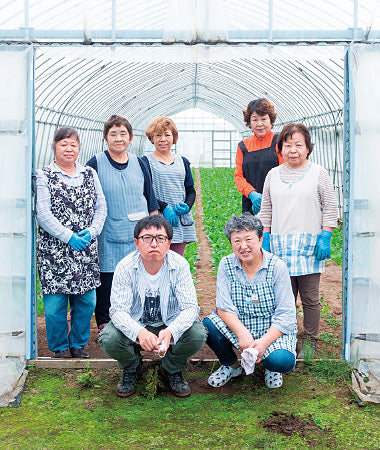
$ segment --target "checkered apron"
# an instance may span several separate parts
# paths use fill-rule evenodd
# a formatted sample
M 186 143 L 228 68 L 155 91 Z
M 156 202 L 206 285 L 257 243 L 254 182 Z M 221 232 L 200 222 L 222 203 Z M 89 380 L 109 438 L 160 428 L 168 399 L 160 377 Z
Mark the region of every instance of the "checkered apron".
M 277 257 L 273 255 L 269 261 L 266 280 L 265 282 L 254 285 L 240 283 L 237 279 L 235 266 L 232 259 L 226 257 L 227 267 L 227 272 L 231 285 L 231 298 L 233 303 L 239 311 L 240 319 L 255 339 L 262 337 L 270 327 L 275 310 L 275 298 L 273 288 L 273 272 Z M 292 333 L 282 335 L 266 348 L 262 359 L 267 358 L 271 352 L 280 349 L 284 349 L 292 352 L 295 356 L 297 326 L 295 325 Z M 231 331 L 215 311 L 209 317 L 220 332 L 239 350 L 238 339 L 235 333 Z

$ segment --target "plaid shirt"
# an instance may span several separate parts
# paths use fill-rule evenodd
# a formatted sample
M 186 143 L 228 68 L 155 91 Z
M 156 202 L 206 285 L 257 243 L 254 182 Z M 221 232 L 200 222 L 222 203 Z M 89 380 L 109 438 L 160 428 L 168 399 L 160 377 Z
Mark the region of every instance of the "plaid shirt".
M 272 322 L 276 311 L 276 300 L 273 285 L 274 271 L 279 259 L 275 256 L 263 251 L 265 258 L 269 258 L 265 280 L 252 284 L 242 283 L 237 275 L 236 256 L 233 254 L 223 258 L 222 262 L 225 266 L 231 288 L 231 300 L 239 319 L 249 331 L 255 340 L 264 335 L 273 324 Z M 270 344 L 264 353 L 263 359 L 267 358 L 272 351 L 280 349 L 285 349 L 295 354 L 296 336 L 297 328 L 294 301 L 294 297 L 291 296 L 293 311 L 292 319 L 288 325 L 290 331 L 286 334 L 284 334 Z M 238 339 L 236 335 L 223 321 L 215 311 L 208 317 L 223 335 L 238 349 Z

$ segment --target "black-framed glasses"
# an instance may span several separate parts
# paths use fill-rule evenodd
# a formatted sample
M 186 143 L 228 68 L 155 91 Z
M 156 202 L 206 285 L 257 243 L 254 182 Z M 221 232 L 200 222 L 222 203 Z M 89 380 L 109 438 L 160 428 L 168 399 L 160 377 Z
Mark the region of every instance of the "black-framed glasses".
M 149 243 L 150 244 L 155 239 L 157 243 L 161 244 L 166 242 L 168 238 L 168 236 L 162 235 L 155 235 L 145 234 L 147 235 L 140 236 L 136 239 L 143 239 L 141 240 L 145 243 Z

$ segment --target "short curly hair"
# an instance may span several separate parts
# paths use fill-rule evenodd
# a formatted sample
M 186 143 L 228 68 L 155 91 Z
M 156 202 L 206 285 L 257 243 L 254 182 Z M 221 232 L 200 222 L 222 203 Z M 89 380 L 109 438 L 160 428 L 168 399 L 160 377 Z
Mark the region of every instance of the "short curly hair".
M 164 116 L 160 116 L 153 120 L 148 126 L 145 133 L 151 143 L 153 143 L 153 138 L 155 134 L 165 132 L 168 128 L 172 132 L 173 138 L 173 143 L 176 144 L 178 137 L 178 131 L 176 126 L 174 122 L 169 118 Z
M 287 139 L 292 137 L 295 133 L 299 132 L 303 135 L 308 152 L 307 159 L 311 153 L 313 149 L 314 145 L 311 141 L 310 133 L 307 127 L 301 123 L 291 123 L 284 126 L 277 139 L 278 151 L 281 155 L 282 149 L 284 143 Z
M 72 138 L 77 140 L 79 145 L 80 145 L 80 141 L 79 136 L 77 130 L 71 127 L 61 127 L 55 131 L 52 144 L 53 151 L 55 151 L 56 147 L 56 143 L 61 140 L 68 138 Z
M 231 235 L 233 232 L 246 231 L 254 231 L 260 240 L 263 235 L 263 227 L 262 223 L 259 218 L 253 215 L 248 212 L 246 212 L 240 215 L 233 215 L 231 219 L 225 224 L 224 229 L 224 233 L 231 243 Z
M 129 121 L 125 118 L 121 116 L 117 115 L 112 115 L 105 123 L 104 125 L 103 134 L 104 139 L 107 140 L 108 133 L 110 129 L 114 126 L 118 127 L 123 126 L 127 129 L 130 138 L 132 138 L 133 132 L 132 126 L 131 125 Z
M 260 98 L 250 102 L 247 107 L 243 112 L 244 121 L 247 127 L 250 127 L 251 116 L 254 112 L 261 116 L 268 114 L 272 125 L 274 124 L 278 113 L 275 113 L 274 105 L 270 103 L 269 99 L 264 98 Z

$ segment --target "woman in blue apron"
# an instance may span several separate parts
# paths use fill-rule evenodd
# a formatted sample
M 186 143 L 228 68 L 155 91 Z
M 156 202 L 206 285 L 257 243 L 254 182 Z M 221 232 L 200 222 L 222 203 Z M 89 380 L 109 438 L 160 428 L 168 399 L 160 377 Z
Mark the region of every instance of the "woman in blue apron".
M 195 201 L 196 196 L 193 179 L 190 168 L 190 162 L 185 158 L 171 151 L 172 146 L 177 142 L 178 136 L 178 131 L 173 121 L 166 117 L 162 116 L 155 119 L 150 123 L 146 131 L 146 135 L 150 141 L 155 146 L 155 150 L 150 154 L 142 158 L 148 164 L 152 179 L 153 189 L 159 205 L 159 211 L 169 222 L 173 227 L 173 237 L 170 249 L 178 253 L 183 257 L 185 249 L 187 243 L 196 241 L 196 232 L 191 209 Z
M 248 213 L 234 217 L 224 226 L 224 233 L 231 242 L 233 253 L 223 258 L 218 268 L 217 283 L 216 310 L 203 321 L 208 330 L 207 342 L 220 361 L 221 367 L 209 377 L 208 384 L 214 387 L 219 387 L 225 384 L 233 377 L 239 376 L 243 372 L 233 347 L 239 350 L 256 349 L 257 355 L 256 362 L 262 362 L 265 368 L 265 385 L 270 388 L 279 388 L 282 384 L 282 374 L 291 371 L 295 364 L 296 335 L 297 329 L 295 304 L 286 264 L 279 258 L 262 249 L 263 227 L 259 219 Z

